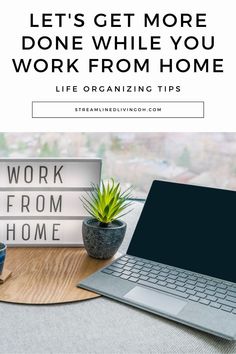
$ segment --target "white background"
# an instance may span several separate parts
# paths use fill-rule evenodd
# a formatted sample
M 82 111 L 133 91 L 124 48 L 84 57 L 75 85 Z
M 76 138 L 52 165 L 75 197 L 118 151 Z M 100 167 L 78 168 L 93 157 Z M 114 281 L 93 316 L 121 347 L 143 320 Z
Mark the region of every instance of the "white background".
M 73 1 L 65 2 L 43 0 L 39 1 L 23 0 L 19 2 L 2 2 L 0 23 L 1 37 L 1 73 L 1 104 L 0 108 L 1 116 L 1 131 L 124 131 L 235 131 L 235 110 L 234 105 L 235 91 L 234 87 L 235 71 L 234 41 L 235 29 L 235 15 L 234 8 L 235 1 L 231 0 L 225 2 L 205 0 L 192 1 L 186 0 L 153 1 L 144 2 L 121 0 L 117 2 L 102 0 L 97 2 L 93 1 Z M 72 101 L 87 100 L 188 100 L 205 101 L 206 105 L 205 119 L 125 119 L 58 119 L 31 119 L 31 104 L 32 100 L 44 100 L 48 101 L 59 100 Z M 188 73 L 182 74 L 134 73 L 123 73 L 103 74 L 99 73 L 89 74 L 87 68 L 83 68 L 86 63 L 86 57 L 131 58 L 137 57 L 142 58 L 149 57 L 155 64 L 155 58 L 204 58 L 209 57 L 224 58 L 224 74 L 210 74 L 205 73 L 193 74 Z M 165 45 L 162 51 L 142 52 L 135 51 L 99 52 L 91 51 L 91 46 L 87 45 L 90 35 L 142 35 L 145 39 L 152 35 L 162 35 L 164 45 L 169 35 L 181 36 L 195 35 L 200 37 L 204 35 L 215 35 L 215 49 L 211 51 L 198 50 L 192 51 L 183 50 L 175 52 Z M 45 73 L 17 74 L 14 70 L 11 59 L 20 57 L 45 58 L 55 57 L 62 58 L 80 58 L 82 65 L 81 73 L 57 74 Z M 55 86 L 60 84 L 71 85 L 114 85 L 180 85 L 182 89 L 181 93 L 168 94 L 146 93 L 135 94 L 127 93 L 114 94 L 108 93 L 84 94 L 86 93 L 59 94 L 55 93 Z M 30 51 L 21 51 L 21 35 L 31 35 L 36 37 L 40 35 L 84 35 L 84 50 L 73 52 L 69 51 L 62 52 L 34 50 Z M 182 29 L 178 26 L 170 29 L 165 27 L 144 29 L 142 25 L 143 12 L 151 14 L 159 13 L 163 14 L 171 12 L 177 15 L 182 12 L 193 14 L 197 12 L 207 13 L 207 29 L 203 28 Z M 66 26 L 61 29 L 55 28 L 46 28 L 42 29 L 29 27 L 29 15 L 32 12 L 37 15 L 48 12 L 84 13 L 87 25 L 82 28 L 76 28 L 71 25 Z M 100 12 L 108 13 L 113 12 L 127 13 L 135 12 L 134 26 L 130 29 L 124 28 L 98 28 L 92 25 L 92 19 L 95 14 Z

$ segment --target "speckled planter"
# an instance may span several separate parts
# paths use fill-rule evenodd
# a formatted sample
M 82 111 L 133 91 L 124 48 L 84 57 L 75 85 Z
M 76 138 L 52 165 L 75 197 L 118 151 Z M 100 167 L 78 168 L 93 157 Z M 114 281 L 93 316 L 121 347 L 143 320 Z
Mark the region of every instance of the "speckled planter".
M 118 220 L 113 221 L 108 227 L 101 227 L 96 219 L 91 218 L 87 218 L 83 221 L 82 230 L 83 240 L 85 248 L 88 254 L 92 257 L 102 259 L 107 259 L 111 257 L 116 253 L 122 242 L 124 238 L 127 226 L 125 222 Z

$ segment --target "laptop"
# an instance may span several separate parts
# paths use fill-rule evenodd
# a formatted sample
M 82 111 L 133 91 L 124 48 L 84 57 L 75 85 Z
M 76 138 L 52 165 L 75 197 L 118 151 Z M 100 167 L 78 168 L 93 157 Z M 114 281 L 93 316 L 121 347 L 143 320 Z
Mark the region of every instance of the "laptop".
M 236 340 L 236 192 L 232 191 L 161 181 L 154 181 L 152 185 L 126 254 L 123 255 L 110 264 L 79 283 L 79 287 L 93 291 L 111 298 L 212 334 L 231 340 Z

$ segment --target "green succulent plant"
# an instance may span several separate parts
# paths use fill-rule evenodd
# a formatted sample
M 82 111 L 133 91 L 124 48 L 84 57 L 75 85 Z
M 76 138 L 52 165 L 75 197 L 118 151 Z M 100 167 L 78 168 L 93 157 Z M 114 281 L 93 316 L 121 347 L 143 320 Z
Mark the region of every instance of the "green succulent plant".
M 103 180 L 101 186 L 92 184 L 92 190 L 89 192 L 87 192 L 87 196 L 83 196 L 81 199 L 84 207 L 87 212 L 99 222 L 101 227 L 106 227 L 113 221 L 125 215 L 131 211 L 126 209 L 131 206 L 132 202 L 130 200 L 132 193 L 133 187 L 131 187 L 122 192 L 121 190 L 120 183 L 114 181 L 113 178 L 106 183 L 106 186 Z

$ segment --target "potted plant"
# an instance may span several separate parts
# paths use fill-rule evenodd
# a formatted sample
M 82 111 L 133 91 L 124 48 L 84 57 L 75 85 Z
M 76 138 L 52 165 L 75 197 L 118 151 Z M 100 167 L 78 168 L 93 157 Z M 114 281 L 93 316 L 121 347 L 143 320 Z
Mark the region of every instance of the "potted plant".
M 101 186 L 92 184 L 92 191 L 87 193 L 87 195 L 81 198 L 84 208 L 91 216 L 84 219 L 82 227 L 82 234 L 85 248 L 89 255 L 95 258 L 103 259 L 107 259 L 111 257 L 116 253 L 124 238 L 127 226 L 125 222 L 119 219 L 121 217 L 131 211 L 126 209 L 129 208 L 132 203 L 130 200 L 132 189 L 131 187 L 122 192 L 119 184 L 112 179 L 105 184 L 102 180 Z

